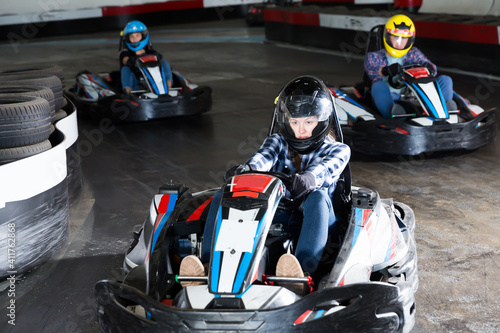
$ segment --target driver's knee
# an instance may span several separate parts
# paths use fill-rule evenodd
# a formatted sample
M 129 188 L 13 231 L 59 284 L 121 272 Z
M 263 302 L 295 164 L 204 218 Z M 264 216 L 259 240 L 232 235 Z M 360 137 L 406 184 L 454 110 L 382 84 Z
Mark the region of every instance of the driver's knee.
M 318 211 L 318 210 L 323 211 L 327 211 L 329 212 L 333 210 L 332 203 L 331 199 L 327 191 L 319 189 L 316 189 L 308 194 L 304 202 L 303 210 L 305 214 L 311 210 Z
M 394 100 L 393 99 L 389 88 L 387 84 L 381 81 L 378 81 L 372 84 L 371 90 L 371 94 L 373 103 L 379 112 L 386 118 L 390 118 L 392 108 L 394 104 Z
M 453 83 L 452 78 L 446 75 L 440 75 L 436 79 L 441 89 L 443 94 L 443 98 L 447 101 L 453 99 Z

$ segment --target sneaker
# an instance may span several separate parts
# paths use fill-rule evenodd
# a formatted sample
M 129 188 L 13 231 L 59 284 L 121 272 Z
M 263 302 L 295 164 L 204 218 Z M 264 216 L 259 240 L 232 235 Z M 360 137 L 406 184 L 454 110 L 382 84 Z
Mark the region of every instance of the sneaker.
M 279 259 L 276 268 L 276 276 L 281 277 L 305 277 L 299 262 L 295 256 L 290 254 L 283 254 Z M 303 283 L 285 283 L 281 282 L 280 285 L 289 290 L 300 295 L 304 293 L 305 288 Z
M 391 111 L 391 115 L 393 116 L 406 115 L 407 113 L 403 106 L 402 106 L 399 104 L 395 103 L 392 108 Z
M 179 272 L 179 276 L 205 276 L 205 268 L 200 260 L 197 256 L 193 255 L 189 255 L 184 258 L 181 262 Z M 201 285 L 205 282 L 198 281 L 181 281 L 180 283 L 183 287 Z
M 446 102 L 446 106 L 449 112 L 450 111 L 454 111 L 458 110 L 458 108 L 457 104 L 454 100 L 450 100 Z

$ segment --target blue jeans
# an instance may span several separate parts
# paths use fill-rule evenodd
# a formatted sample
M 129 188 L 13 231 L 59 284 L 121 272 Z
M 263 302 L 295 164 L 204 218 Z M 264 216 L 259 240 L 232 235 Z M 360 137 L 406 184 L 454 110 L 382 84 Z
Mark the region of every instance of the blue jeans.
M 334 227 L 336 220 L 331 199 L 327 192 L 323 190 L 315 190 L 308 194 L 303 204 L 303 218 L 298 240 L 295 251 L 295 255 L 300 263 L 304 271 L 311 273 L 315 272 L 322 256 L 324 248 L 327 243 L 328 237 Z M 295 220 L 296 212 L 287 212 L 281 211 L 277 213 L 273 223 L 280 223 L 284 225 L 287 230 L 291 221 Z
M 317 269 L 320 260 L 329 235 L 336 221 L 331 199 L 327 192 L 323 190 L 314 190 L 308 195 L 303 204 L 303 219 L 295 254 L 301 265 L 303 270 L 312 273 Z M 219 190 L 215 194 L 208 213 L 204 230 L 203 239 L 201 261 L 205 263 L 209 262 L 216 216 L 222 198 L 223 190 Z M 281 223 L 287 230 L 290 226 L 290 221 L 293 221 L 296 216 L 296 212 L 277 211 L 273 223 Z
M 396 93 L 391 93 L 389 86 L 385 83 L 381 81 L 378 81 L 372 84 L 371 91 L 372 101 L 378 110 L 384 118 L 390 118 L 393 105 L 394 105 L 394 101 L 399 99 L 400 95 Z M 442 92 L 445 102 L 452 100 L 453 96 L 453 83 L 450 77 L 445 75 L 441 75 L 436 78 L 436 80 Z
M 139 83 L 137 78 L 132 69 L 129 66 L 123 65 L 120 71 L 122 88 L 125 93 L 125 87 L 129 87 L 133 90 L 139 90 Z M 161 60 L 161 64 L 165 72 L 165 79 L 168 81 L 172 81 L 172 73 L 169 64 L 165 60 Z
M 138 81 L 135 75 L 132 70 L 129 66 L 122 66 L 121 71 L 120 69 L 121 75 L 121 82 L 123 90 L 124 92 L 126 87 L 132 88 L 132 90 L 138 90 Z

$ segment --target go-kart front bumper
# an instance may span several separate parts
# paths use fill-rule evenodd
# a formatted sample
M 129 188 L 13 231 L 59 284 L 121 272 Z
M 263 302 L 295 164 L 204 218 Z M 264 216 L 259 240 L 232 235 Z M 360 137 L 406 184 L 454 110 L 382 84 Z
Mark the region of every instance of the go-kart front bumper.
M 108 118 L 115 122 L 138 122 L 172 117 L 197 115 L 210 110 L 212 105 L 211 91 L 211 87 L 198 87 L 193 90 L 178 96 L 174 97 L 167 95 L 161 95 L 157 98 L 127 98 L 114 96 L 100 100 L 100 101 L 91 105 L 90 110 L 90 117 L 97 119 Z
M 459 123 L 436 122 L 431 126 L 414 125 L 408 122 L 393 120 L 384 120 L 362 121 L 357 122 L 350 128 L 346 130 L 348 142 L 353 150 L 369 154 L 379 153 L 401 155 L 414 155 L 442 151 L 449 151 L 462 149 L 473 150 L 492 142 L 496 135 L 496 126 L 497 110 L 484 112 L 470 121 Z
M 227 310 L 206 309 L 202 310 L 181 309 L 159 303 L 134 288 L 112 281 L 104 280 L 96 283 L 95 290 L 98 304 L 97 317 L 101 331 L 106 332 L 244 332 L 391 332 L 408 332 L 414 326 L 414 294 L 410 282 L 402 288 L 388 283 L 363 283 L 327 289 L 309 294 L 292 304 L 274 309 L 260 310 L 235 309 Z M 149 320 L 128 310 L 126 306 L 132 304 L 140 305 L 146 310 Z M 313 318 L 303 320 L 310 312 L 314 314 Z M 337 310 L 325 315 L 334 306 Z

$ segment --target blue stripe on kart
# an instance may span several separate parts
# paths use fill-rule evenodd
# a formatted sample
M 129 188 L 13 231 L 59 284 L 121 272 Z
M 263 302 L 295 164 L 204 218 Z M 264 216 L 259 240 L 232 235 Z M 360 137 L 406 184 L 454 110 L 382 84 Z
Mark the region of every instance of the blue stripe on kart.
M 351 103 L 363 109 L 365 108 L 359 104 L 353 99 L 349 96 L 342 92 L 338 89 L 335 90 L 335 91 L 339 96 L 345 99 Z
M 219 207 L 219 211 L 218 211 L 216 223 L 215 239 L 212 250 L 213 254 L 212 263 L 211 280 L 210 278 L 211 288 L 211 292 L 217 292 L 218 286 L 220 269 L 221 265 L 221 251 L 215 251 L 216 246 L 221 226 L 222 218 L 222 207 Z
M 216 251 L 213 255 L 212 267 L 210 283 L 211 283 L 211 292 L 216 293 L 218 289 L 218 281 L 220 269 L 221 253 L 220 251 Z
M 363 220 L 362 222 L 363 214 L 363 210 L 359 208 L 355 208 L 355 222 L 353 236 L 353 240 L 351 245 L 351 249 L 353 248 L 357 241 L 357 239 L 359 236 L 362 226 Z
M 167 209 L 165 213 L 161 219 L 157 227 L 154 232 L 153 237 L 153 242 L 151 248 L 151 254 L 152 254 L 156 243 L 159 236 L 164 225 L 168 219 L 172 211 L 174 210 L 176 202 L 178 195 L 176 194 L 171 194 L 169 195 L 163 195 L 162 199 L 166 196 L 168 196 L 168 202 Z
M 424 102 L 428 107 L 428 108 L 431 112 L 433 114 L 434 118 L 439 118 L 437 112 L 427 96 L 416 84 L 412 83 L 413 88 L 417 91 L 424 101 Z
M 243 260 L 241 262 L 237 272 L 235 280 L 233 284 L 233 288 L 232 292 L 235 293 L 239 291 L 244 280 L 247 269 L 251 261 L 255 247 L 255 243 L 254 245 L 254 249 L 253 247 L 252 252 L 245 252 L 243 256 Z
M 437 88 L 442 105 L 445 113 L 446 118 L 449 118 L 448 107 L 447 109 L 446 103 L 443 96 L 442 91 L 439 85 L 440 84 L 435 83 L 436 88 Z
M 323 315 L 324 311 L 325 310 L 318 310 L 314 318 L 315 319 L 319 318 Z
M 265 221 L 267 215 L 267 211 L 260 221 L 255 234 L 253 243 L 252 252 L 247 252 L 243 255 L 243 259 L 239 267 L 233 286 L 232 292 L 235 293 L 240 290 L 245 278 L 245 275 L 247 271 L 254 253 L 255 249 L 259 236 L 261 233 L 264 225 L 263 221 Z
M 165 93 L 168 93 L 168 89 L 167 82 L 165 76 L 164 67 L 160 64 L 162 78 L 163 84 L 164 89 Z
M 159 95 L 159 91 L 156 84 L 152 78 L 152 77 L 148 71 L 146 71 L 148 70 L 144 71 L 146 75 L 148 77 L 148 81 L 151 83 L 152 89 L 153 87 L 154 91 L 157 95 Z

